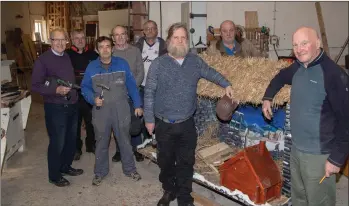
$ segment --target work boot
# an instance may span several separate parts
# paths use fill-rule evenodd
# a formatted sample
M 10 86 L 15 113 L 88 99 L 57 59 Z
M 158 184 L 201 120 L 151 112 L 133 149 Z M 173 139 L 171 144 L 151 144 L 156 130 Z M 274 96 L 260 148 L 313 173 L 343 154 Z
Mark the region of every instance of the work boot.
M 76 151 L 74 157 L 74 159 L 75 161 L 80 160 L 81 154 L 82 156 L 82 151 L 80 150 L 81 151 Z
M 112 156 L 112 161 L 115 162 L 120 162 L 121 161 L 121 157 L 120 152 L 117 151 L 113 157 Z
M 59 187 L 63 187 L 71 185 L 70 184 L 70 182 L 66 179 L 62 177 L 58 180 L 56 181 L 49 180 L 49 182 Z
M 141 180 L 141 178 L 140 174 L 136 171 L 134 172 L 133 172 L 127 175 L 126 176 L 130 177 L 132 180 L 137 181 Z
M 144 161 L 144 158 L 142 154 L 136 151 L 134 151 L 135 158 L 137 162 L 141 162 Z
M 97 186 L 99 186 L 100 185 L 102 181 L 102 177 L 100 177 L 96 175 L 95 176 L 92 181 L 92 185 Z
M 178 206 L 196 206 L 192 203 L 188 203 L 186 204 L 178 204 Z
M 175 200 L 176 196 L 173 192 L 165 191 L 164 192 L 164 193 L 162 197 L 159 201 L 157 205 L 158 206 L 169 206 L 171 201 Z

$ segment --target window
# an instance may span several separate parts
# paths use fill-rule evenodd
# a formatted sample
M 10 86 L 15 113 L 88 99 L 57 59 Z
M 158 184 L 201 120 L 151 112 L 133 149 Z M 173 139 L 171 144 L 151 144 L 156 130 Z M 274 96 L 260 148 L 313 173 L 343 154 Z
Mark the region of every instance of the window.
M 43 35 L 42 22 L 43 21 L 39 20 L 41 21 L 35 20 L 35 26 L 34 24 L 35 31 L 34 29 L 35 40 L 37 41 L 41 41 L 42 43 L 43 39 Z

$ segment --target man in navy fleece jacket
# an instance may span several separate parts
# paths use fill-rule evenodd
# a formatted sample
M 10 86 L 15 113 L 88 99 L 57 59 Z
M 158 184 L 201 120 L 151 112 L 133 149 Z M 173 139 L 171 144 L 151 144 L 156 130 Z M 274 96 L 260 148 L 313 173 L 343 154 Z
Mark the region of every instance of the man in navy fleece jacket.
M 341 167 L 345 162 L 348 156 L 349 148 L 349 116 L 348 77 L 342 69 L 332 61 L 320 47 L 320 40 L 318 35 L 313 28 L 302 27 L 295 32 L 293 36 L 293 49 L 297 59 L 293 64 L 279 72 L 271 82 L 266 91 L 263 100 L 263 113 L 269 120 L 271 117 L 271 102 L 273 98 L 282 87 L 286 84 L 292 85 L 290 107 L 290 120 L 292 140 L 293 146 L 291 150 L 290 166 L 291 168 L 291 186 L 292 202 L 294 206 L 324 206 L 335 205 L 336 196 L 335 173 L 339 172 Z M 325 174 L 327 178 L 320 184 L 319 182 Z

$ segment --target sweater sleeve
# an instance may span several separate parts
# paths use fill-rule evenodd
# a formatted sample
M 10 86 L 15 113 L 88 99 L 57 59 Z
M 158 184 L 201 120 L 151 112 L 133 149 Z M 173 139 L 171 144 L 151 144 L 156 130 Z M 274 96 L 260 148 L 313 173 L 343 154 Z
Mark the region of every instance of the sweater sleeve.
M 128 93 L 131 98 L 132 99 L 134 108 L 141 108 L 142 106 L 142 104 L 138 89 L 136 82 L 130 70 L 129 65 L 126 60 L 122 60 L 122 65 L 125 71 L 125 77 L 126 85 L 128 92 Z
M 293 77 L 296 72 L 298 68 L 296 64 L 297 63 L 295 63 L 290 66 L 286 68 L 280 70 L 280 71 L 271 81 L 267 88 L 262 100 L 268 100 L 272 101 L 274 97 L 284 85 L 292 85 L 292 81 Z
M 56 95 L 57 84 L 51 83 L 49 83 L 45 84 L 47 76 L 47 69 L 41 59 L 40 58 L 35 61 L 32 74 L 32 91 L 39 93 L 41 95 L 45 96 L 52 95 Z
M 200 73 L 201 77 L 210 81 L 224 88 L 231 86 L 230 82 L 223 77 L 225 76 L 222 75 L 214 69 L 208 66 L 208 64 L 199 57 L 200 65 L 201 65 L 200 69 Z
M 144 67 L 142 57 L 142 55 L 138 48 L 135 48 L 136 56 L 136 71 L 135 78 L 137 86 L 138 87 L 142 84 L 144 77 Z
M 333 71 L 337 70 L 331 78 L 327 78 L 328 82 L 326 90 L 331 107 L 334 112 L 335 117 L 337 121 L 334 133 L 335 137 L 335 141 L 329 157 L 328 161 L 337 166 L 340 167 L 344 165 L 349 153 L 349 126 L 348 122 L 349 118 L 349 83 L 348 84 L 349 78 L 340 68 L 329 68 Z

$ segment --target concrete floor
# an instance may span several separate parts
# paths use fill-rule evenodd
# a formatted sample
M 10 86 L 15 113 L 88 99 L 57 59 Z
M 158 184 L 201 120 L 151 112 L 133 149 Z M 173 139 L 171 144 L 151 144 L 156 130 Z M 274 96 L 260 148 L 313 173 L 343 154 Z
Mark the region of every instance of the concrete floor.
M 110 162 L 110 172 L 101 186 L 95 187 L 90 184 L 93 177 L 94 155 L 87 153 L 83 153 L 81 160 L 73 163 L 73 168 L 80 168 L 84 169 L 84 174 L 77 177 L 66 177 L 71 183 L 71 187 L 60 188 L 48 183 L 47 170 L 47 162 L 46 155 L 48 143 L 48 139 L 44 122 L 43 104 L 33 102 L 31 109 L 26 131 L 26 147 L 23 153 L 16 153 L 9 160 L 5 166 L 1 180 L 1 205 L 19 206 L 24 205 L 40 206 L 47 205 L 51 206 L 60 205 L 74 206 L 77 205 L 90 205 L 151 206 L 155 206 L 162 193 L 161 186 L 158 180 L 159 168 L 153 163 L 149 163 L 147 160 L 141 163 L 137 163 L 137 168 L 143 179 L 138 182 L 133 182 L 123 175 L 120 163 L 114 163 Z M 200 186 L 193 184 L 194 191 L 226 206 L 235 206 L 239 205 Z M 338 189 L 337 192 L 338 206 L 348 206 L 348 179 L 344 176 L 337 185 Z M 110 157 L 113 155 L 115 146 L 114 141 L 111 141 L 110 148 Z M 174 201 L 171 206 L 177 205 Z

